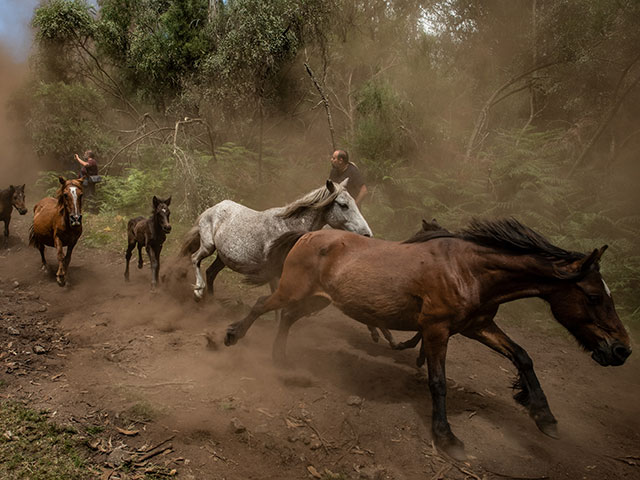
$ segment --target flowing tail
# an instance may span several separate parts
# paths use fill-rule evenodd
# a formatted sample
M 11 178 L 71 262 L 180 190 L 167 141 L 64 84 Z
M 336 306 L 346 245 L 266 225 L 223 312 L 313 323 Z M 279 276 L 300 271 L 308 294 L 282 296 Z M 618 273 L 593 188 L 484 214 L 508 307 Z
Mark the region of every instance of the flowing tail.
M 256 285 L 262 285 L 273 279 L 280 277 L 282 273 L 284 262 L 288 254 L 300 238 L 308 232 L 304 231 L 291 231 L 282 235 L 275 240 L 269 248 L 266 260 L 259 264 L 248 267 L 243 267 L 237 271 L 245 275 L 245 282 Z
M 39 248 L 39 246 L 37 240 L 35 236 L 34 227 L 32 224 L 29 230 L 29 246 L 37 248 Z
M 200 234 L 199 227 L 200 226 L 196 225 L 185 235 L 183 243 L 180 250 L 180 256 L 188 256 L 193 254 L 199 249 L 200 245 Z

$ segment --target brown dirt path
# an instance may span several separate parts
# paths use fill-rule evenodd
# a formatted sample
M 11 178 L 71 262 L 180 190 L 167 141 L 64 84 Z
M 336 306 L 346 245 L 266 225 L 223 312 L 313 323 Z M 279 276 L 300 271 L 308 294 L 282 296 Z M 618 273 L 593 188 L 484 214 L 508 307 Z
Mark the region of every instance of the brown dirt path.
M 60 422 L 69 422 L 83 429 L 101 427 L 92 439 L 97 462 L 118 463 L 112 452 L 122 443 L 126 452 L 163 442 L 172 449 L 153 458 L 155 463 L 176 469 L 179 479 L 294 479 L 313 478 L 392 479 L 481 478 L 624 479 L 640 478 L 640 359 L 637 351 L 622 368 L 604 368 L 595 364 L 567 335 L 550 326 L 554 322 L 515 325 L 504 320 L 500 323 L 530 354 L 559 425 L 561 440 L 546 438 L 512 399 L 509 386 L 515 371 L 510 363 L 479 344 L 463 338 L 452 338 L 448 362 L 448 413 L 453 428 L 466 445 L 468 463 L 449 463 L 432 450 L 430 432 L 430 400 L 426 379 L 414 368 L 415 351 L 394 352 L 385 343 L 373 344 L 365 328 L 331 308 L 295 325 L 289 344 L 290 369 L 273 368 L 269 349 L 276 329 L 271 315 L 259 320 L 239 345 L 226 349 L 220 340 L 228 323 L 242 315 L 263 290 L 232 287 L 220 275 L 217 293 L 228 302 L 193 303 L 190 296 L 191 273 L 183 283 L 165 284 L 155 295 L 149 292 L 150 269 L 132 270 L 130 286 L 123 283 L 123 256 L 80 247 L 74 252 L 66 288 L 57 287 L 53 274 L 39 271 L 39 254 L 25 245 L 30 215 L 13 219 L 10 250 L 0 250 L 0 396 L 25 400 L 35 407 L 44 407 Z M 117 432 L 117 428 L 140 431 L 134 437 Z M 121 471 L 111 478 L 136 478 Z M 53 266 L 54 252 L 48 249 L 48 259 Z

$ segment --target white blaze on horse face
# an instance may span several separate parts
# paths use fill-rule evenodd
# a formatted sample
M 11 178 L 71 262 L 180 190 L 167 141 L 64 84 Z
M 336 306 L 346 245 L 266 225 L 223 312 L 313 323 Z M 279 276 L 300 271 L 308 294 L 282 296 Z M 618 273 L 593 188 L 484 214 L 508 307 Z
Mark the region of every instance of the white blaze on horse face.
M 77 187 L 73 186 L 69 188 L 73 199 L 74 211 L 74 215 L 78 215 L 79 211 L 78 210 L 78 204 Z
M 602 281 L 605 291 L 610 298 L 611 296 L 611 292 L 609 288 L 603 278 Z

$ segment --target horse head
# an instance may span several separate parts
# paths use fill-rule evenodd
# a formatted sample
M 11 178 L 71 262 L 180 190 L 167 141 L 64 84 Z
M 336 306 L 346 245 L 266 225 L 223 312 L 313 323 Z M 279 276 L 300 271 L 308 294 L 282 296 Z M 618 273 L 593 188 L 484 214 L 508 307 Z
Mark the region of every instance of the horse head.
M 21 186 L 16 186 L 10 185 L 11 201 L 12 206 L 16 208 L 20 215 L 23 215 L 27 213 L 27 210 L 25 206 L 25 183 Z
M 554 316 L 578 341 L 587 351 L 591 352 L 593 359 L 602 366 L 615 366 L 622 365 L 631 353 L 630 338 L 616 311 L 611 293 L 599 271 L 599 261 L 607 246 L 597 249 L 590 254 L 581 259 L 556 267 L 556 277 L 559 283 L 550 294 L 543 296 L 549 303 Z
M 58 191 L 58 203 L 68 215 L 69 219 L 69 223 L 71 227 L 82 227 L 82 200 L 83 192 L 81 179 L 72 179 L 66 180 L 60 176 L 59 179 L 61 186 Z
M 155 196 L 153 198 L 153 216 L 155 224 L 159 225 L 162 230 L 165 234 L 170 233 L 172 227 L 169 220 L 170 214 L 169 206 L 171 202 L 171 196 L 165 200 L 161 200 Z
M 335 194 L 333 201 L 329 205 L 326 214 L 326 223 L 333 228 L 350 231 L 364 236 L 371 237 L 372 232 L 368 224 L 362 215 L 355 201 L 346 189 L 348 179 L 345 179 L 342 183 L 336 184 L 330 180 L 327 180 L 326 187 L 331 194 Z

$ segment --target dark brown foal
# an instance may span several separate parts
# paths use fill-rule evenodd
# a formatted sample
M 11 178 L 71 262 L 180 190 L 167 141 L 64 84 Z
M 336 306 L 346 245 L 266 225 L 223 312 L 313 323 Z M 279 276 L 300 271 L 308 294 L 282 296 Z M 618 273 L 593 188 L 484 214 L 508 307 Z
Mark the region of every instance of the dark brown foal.
M 152 215 L 147 218 L 139 216 L 129 220 L 128 225 L 128 245 L 125 257 L 126 261 L 126 268 L 124 274 L 125 280 L 129 282 L 129 264 L 132 254 L 133 249 L 137 246 L 138 252 L 138 267 L 140 270 L 143 266 L 143 262 L 141 250 L 145 247 L 150 260 L 152 275 L 151 285 L 153 290 L 157 285 L 159 276 L 160 258 L 160 254 L 167 234 L 171 231 L 169 206 L 171 202 L 171 196 L 165 200 L 160 200 L 154 195 Z

